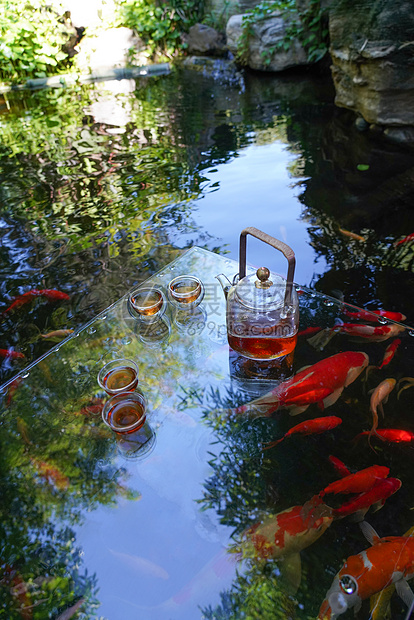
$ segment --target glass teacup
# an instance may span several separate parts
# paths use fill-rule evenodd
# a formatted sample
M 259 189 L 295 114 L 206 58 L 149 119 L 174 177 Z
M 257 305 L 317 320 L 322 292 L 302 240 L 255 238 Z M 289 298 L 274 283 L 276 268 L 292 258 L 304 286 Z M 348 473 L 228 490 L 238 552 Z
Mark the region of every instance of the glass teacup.
M 114 432 L 122 434 L 127 434 L 135 432 L 144 425 L 146 418 L 146 400 L 143 394 L 139 390 L 134 392 L 126 392 L 113 396 L 106 402 L 102 412 L 102 418 L 105 424 L 111 428 Z
M 164 294 L 160 288 L 154 287 L 141 287 L 136 288 L 129 294 L 128 303 L 130 313 L 135 317 L 152 320 L 162 315 L 165 310 L 166 302 Z
M 104 365 L 99 372 L 98 377 L 98 383 L 109 395 L 113 395 L 134 390 L 138 384 L 138 375 L 139 373 L 137 364 L 133 360 L 127 359 L 115 359 Z
M 192 308 L 198 305 L 202 300 L 204 296 L 204 287 L 202 282 L 197 277 L 189 275 L 182 275 L 171 280 L 168 286 L 168 295 L 171 302 L 177 307 L 182 308 L 180 309 Z

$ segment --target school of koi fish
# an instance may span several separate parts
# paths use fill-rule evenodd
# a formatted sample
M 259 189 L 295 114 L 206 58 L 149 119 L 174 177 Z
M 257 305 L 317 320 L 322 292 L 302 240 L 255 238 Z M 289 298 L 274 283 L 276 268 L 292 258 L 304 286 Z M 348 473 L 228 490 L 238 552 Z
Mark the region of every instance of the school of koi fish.
M 238 550 L 245 557 L 260 559 L 287 558 L 291 572 L 290 579 L 297 589 L 301 575 L 300 552 L 318 540 L 335 521 L 351 516 L 359 525 L 363 534 L 371 546 L 356 555 L 348 557 L 334 579 L 319 610 L 318 620 L 334 620 L 351 608 L 357 613 L 365 599 L 370 600 L 372 618 L 390 618 L 390 600 L 394 589 L 407 607 L 406 620 L 410 617 L 414 609 L 414 594 L 407 582 L 414 576 L 414 527 L 401 536 L 379 536 L 365 518 L 367 512 L 379 510 L 391 496 L 398 492 L 402 485 L 401 479 L 389 477 L 390 467 L 375 465 L 353 472 L 336 456 L 332 455 L 328 458 L 338 478 L 303 503 L 266 517 L 243 532 Z M 401 338 L 394 338 L 405 329 L 396 324 L 377 327 L 367 324 L 340 324 L 331 336 L 342 333 L 356 338 L 380 342 L 393 338 L 385 350 L 382 361 L 377 366 L 369 366 L 369 356 L 362 352 L 346 351 L 335 354 L 301 370 L 269 392 L 250 402 L 235 409 L 238 414 L 269 417 L 278 410 L 287 409 L 292 416 L 307 410 L 314 403 L 323 411 L 339 399 L 344 389 L 365 372 L 365 381 L 370 370 L 386 368 L 396 354 L 401 343 Z M 414 379 L 406 376 L 398 381 L 389 376 L 369 392 L 369 410 L 372 416 L 372 430 L 360 432 L 354 439 L 354 443 L 367 437 L 369 445 L 373 437 L 384 443 L 413 443 L 414 433 L 408 430 L 395 428 L 378 428 L 379 412 L 384 420 L 384 407 L 391 392 L 398 386 L 398 394 L 414 385 Z M 322 416 L 292 426 L 281 438 L 263 445 L 263 449 L 273 448 L 297 435 L 303 436 L 323 433 L 334 429 L 343 422 L 338 416 Z M 311 327 L 300 332 L 298 336 L 307 336 L 312 345 L 323 330 L 317 327 Z M 376 310 L 375 314 L 400 322 L 406 318 L 401 314 Z M 352 496 L 336 508 L 330 506 L 330 496 Z M 372 313 L 362 311 L 358 313 L 346 313 L 354 319 L 372 320 Z M 319 337 L 316 343 L 327 343 Z
M 69 301 L 69 295 L 61 291 L 54 289 L 33 289 L 14 298 L 9 306 L 0 313 L 0 321 L 6 321 L 12 318 L 15 312 L 24 306 L 27 306 L 37 298 L 41 298 L 49 302 Z M 26 359 L 26 356 L 23 352 L 14 350 L 14 347 L 0 348 L 0 359 L 11 360 Z M 61 330 L 56 330 L 47 334 L 41 334 L 40 338 L 64 338 L 74 331 L 70 329 L 65 329 Z
M 318 620 L 334 620 L 351 608 L 358 611 L 364 601 L 370 599 L 372 618 L 389 617 L 389 605 L 394 590 L 407 606 L 407 620 L 414 608 L 414 594 L 407 582 L 414 576 L 414 528 L 401 536 L 380 536 L 365 519 L 368 512 L 380 509 L 402 486 L 401 479 L 389 476 L 391 468 L 375 464 L 354 472 L 335 455 L 329 455 L 329 462 L 337 478 L 301 504 L 267 516 L 243 532 L 240 547 L 243 557 L 262 559 L 288 559 L 287 567 L 290 572 L 290 582 L 298 589 L 301 573 L 301 552 L 314 543 L 337 521 L 351 516 L 358 524 L 371 547 L 347 558 L 333 580 L 320 607 Z M 340 323 L 333 328 L 310 327 L 298 333 L 299 337 L 309 337 L 309 343 L 320 350 L 334 337 L 342 335 L 361 341 L 381 343 L 390 340 L 379 363 L 371 366 L 368 354 L 360 351 L 341 351 L 304 368 L 269 392 L 250 402 L 234 409 L 234 413 L 254 417 L 271 417 L 276 411 L 286 410 L 293 416 L 303 413 L 313 404 L 322 412 L 336 403 L 348 386 L 374 369 L 381 371 L 387 368 L 399 350 L 401 338 L 396 337 L 405 329 L 400 324 L 371 326 L 372 314 L 396 321 L 402 321 L 406 318 L 400 313 L 378 310 L 373 312 L 345 312 L 352 320 L 363 320 L 367 323 Z M 396 428 L 379 428 L 379 414 L 384 420 L 384 406 L 393 391 L 400 393 L 414 385 L 414 377 L 403 377 L 397 381 L 394 377 L 387 377 L 368 393 L 367 408 L 372 418 L 372 428 L 355 436 L 354 443 L 367 438 L 369 447 L 374 439 L 383 443 L 409 444 L 414 442 L 414 431 Z M 295 441 L 296 436 L 318 435 L 336 429 L 344 421 L 336 415 L 323 415 L 294 425 L 280 437 L 263 445 L 263 449 L 276 449 L 281 442 Z M 71 481 L 54 465 L 31 457 L 31 464 L 38 477 L 55 489 L 66 490 Z M 30 291 L 15 299 L 1 315 L 4 319 L 39 296 L 49 301 L 68 300 L 69 296 L 59 291 L 46 289 Z M 77 414 L 87 416 L 100 414 L 104 401 L 97 398 L 85 404 Z M 17 419 L 17 426 L 25 444 L 30 445 L 29 431 L 22 419 Z M 0 349 L 0 358 L 23 359 L 23 353 L 9 349 Z M 42 335 L 43 338 L 67 337 L 73 330 L 56 330 Z M 335 508 L 330 505 L 332 496 L 351 496 Z M 7 399 L 8 404 L 19 384 L 18 380 L 10 384 Z

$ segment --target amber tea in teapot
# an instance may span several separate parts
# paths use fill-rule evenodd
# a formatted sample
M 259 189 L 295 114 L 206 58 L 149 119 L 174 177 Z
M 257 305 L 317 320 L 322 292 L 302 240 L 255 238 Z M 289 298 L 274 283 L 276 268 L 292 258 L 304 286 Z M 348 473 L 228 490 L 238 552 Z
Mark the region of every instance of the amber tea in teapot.
M 297 292 L 293 284 L 295 261 L 293 250 L 285 244 L 254 228 L 247 228 L 241 233 L 240 244 L 240 269 L 232 284 L 223 275 L 217 276 L 223 287 L 227 300 L 227 309 L 226 316 L 228 343 L 233 350 L 248 358 L 262 360 L 278 359 L 291 353 L 296 346 L 299 317 Z M 288 260 L 288 278 L 272 273 L 265 267 L 259 268 L 255 273 L 246 277 L 246 237 L 248 233 L 280 250 Z M 227 282 L 223 282 L 223 276 Z
M 280 335 L 279 327 L 275 327 L 273 333 L 261 335 L 260 334 L 256 337 L 252 336 L 239 336 L 228 333 L 228 341 L 229 345 L 234 351 L 239 352 L 245 356 L 254 359 L 275 359 L 287 355 L 293 351 L 296 345 L 297 337 L 296 333 L 292 336 L 286 336 Z

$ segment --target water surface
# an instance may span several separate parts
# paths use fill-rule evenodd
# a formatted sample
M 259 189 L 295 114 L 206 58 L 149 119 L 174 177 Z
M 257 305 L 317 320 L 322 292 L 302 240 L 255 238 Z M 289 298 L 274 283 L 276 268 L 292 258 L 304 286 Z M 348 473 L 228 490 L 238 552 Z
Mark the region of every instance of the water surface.
M 296 281 L 361 305 L 402 311 L 414 322 L 413 310 L 406 294 L 412 284 L 414 244 L 393 245 L 412 231 L 411 202 L 413 183 L 414 152 L 388 142 L 374 131 L 358 132 L 353 114 L 335 107 L 331 78 L 302 72 L 278 76 L 220 73 L 214 78 L 186 69 L 159 78 L 106 82 L 76 89 L 11 93 L 3 103 L 0 130 L 0 228 L 1 310 L 5 311 L 16 297 L 31 290 L 58 289 L 70 296 L 68 302 L 37 296 L 18 308 L 3 315 L 0 327 L 0 348 L 18 350 L 25 358 L 2 360 L 0 381 L 4 382 L 59 341 L 62 335 L 45 338 L 49 333 L 81 325 L 192 244 L 237 258 L 239 233 L 245 226 L 254 226 L 290 244 L 297 256 Z M 254 239 L 249 239 L 248 258 L 252 264 L 264 264 L 284 274 L 284 258 Z

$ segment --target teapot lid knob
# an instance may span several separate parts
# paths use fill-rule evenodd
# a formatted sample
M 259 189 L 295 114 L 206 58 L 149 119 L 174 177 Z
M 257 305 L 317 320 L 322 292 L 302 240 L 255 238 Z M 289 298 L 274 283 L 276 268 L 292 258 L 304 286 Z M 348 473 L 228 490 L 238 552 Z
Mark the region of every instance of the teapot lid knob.
M 270 274 L 270 272 L 268 268 L 264 267 L 259 267 L 256 272 L 256 276 L 258 277 L 258 281 L 255 282 L 255 286 L 258 288 L 268 288 L 272 286 L 273 282 L 269 280 Z

